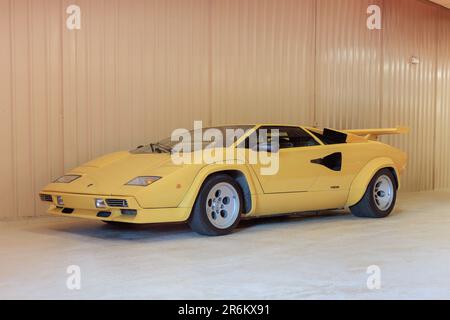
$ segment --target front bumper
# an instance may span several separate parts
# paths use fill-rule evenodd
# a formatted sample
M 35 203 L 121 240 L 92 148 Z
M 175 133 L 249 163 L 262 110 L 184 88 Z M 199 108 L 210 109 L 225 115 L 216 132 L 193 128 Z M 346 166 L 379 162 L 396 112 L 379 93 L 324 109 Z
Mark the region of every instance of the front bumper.
M 45 201 L 51 204 L 47 212 L 53 215 L 69 217 L 75 217 L 94 220 L 109 221 L 140 224 L 153 223 L 162 223 L 185 222 L 189 217 L 192 208 L 144 208 L 140 207 L 136 199 L 132 197 L 128 197 L 96 195 L 89 195 L 65 193 L 42 192 L 41 195 L 51 196 L 51 201 Z M 127 207 L 115 207 L 107 206 L 103 208 L 97 208 L 95 205 L 95 199 L 113 199 L 126 200 Z M 61 197 L 63 201 L 63 205 L 57 203 L 57 196 Z

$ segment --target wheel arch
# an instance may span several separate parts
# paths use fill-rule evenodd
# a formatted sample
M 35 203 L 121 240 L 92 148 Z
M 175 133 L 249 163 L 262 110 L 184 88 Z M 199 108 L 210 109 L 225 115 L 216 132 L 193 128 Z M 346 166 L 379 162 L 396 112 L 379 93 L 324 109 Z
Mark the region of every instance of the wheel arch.
M 382 158 L 378 158 L 371 161 L 360 171 L 353 181 L 350 187 L 349 194 L 346 205 L 346 207 L 350 207 L 356 205 L 363 197 L 371 180 L 379 170 L 386 169 L 390 170 L 393 175 L 395 179 L 396 188 L 398 189 L 400 185 L 399 175 L 393 160 L 389 158 L 384 157 Z
M 255 202 L 252 195 L 256 193 L 255 187 L 249 171 L 246 167 L 239 166 L 211 165 L 202 169 L 197 175 L 192 185 L 179 206 L 184 207 L 192 208 L 194 205 L 200 191 L 206 180 L 212 176 L 222 174 L 228 175 L 234 179 L 241 189 L 244 202 L 244 213 L 248 214 L 253 212 L 255 208 Z

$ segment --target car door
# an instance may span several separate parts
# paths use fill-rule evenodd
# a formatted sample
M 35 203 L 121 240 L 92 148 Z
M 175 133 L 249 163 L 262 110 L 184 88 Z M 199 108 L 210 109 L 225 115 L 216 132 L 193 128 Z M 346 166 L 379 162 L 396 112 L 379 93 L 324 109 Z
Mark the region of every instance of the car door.
M 326 165 L 340 166 L 339 159 L 326 158 L 329 154 L 329 150 L 324 149 L 325 146 L 304 129 L 299 127 L 277 126 L 264 126 L 257 129 L 257 136 L 260 137 L 267 134 L 269 140 L 271 140 L 272 133 L 277 129 L 279 133 L 279 150 L 272 161 L 278 161 L 278 171 L 274 174 L 263 174 L 263 164 L 259 162 L 255 164 L 250 165 L 257 177 L 265 194 L 306 192 L 311 190 L 316 184 L 321 176 L 329 170 L 333 170 Z M 259 149 L 249 151 L 252 152 L 264 152 Z M 318 164 L 321 160 L 324 164 Z M 261 143 L 260 138 L 257 143 Z M 338 163 L 331 163 L 334 161 Z
M 355 143 L 346 143 L 346 135 L 341 142 L 339 139 L 333 140 L 323 135 L 312 132 L 315 137 L 320 140 L 323 145 L 323 154 L 326 155 L 325 158 L 318 158 L 312 162 L 318 166 L 321 166 L 320 176 L 310 190 L 313 191 L 327 191 L 331 190 L 344 192 L 349 191 L 351 184 L 355 177 L 370 159 L 363 147 L 367 145 L 367 142 Z

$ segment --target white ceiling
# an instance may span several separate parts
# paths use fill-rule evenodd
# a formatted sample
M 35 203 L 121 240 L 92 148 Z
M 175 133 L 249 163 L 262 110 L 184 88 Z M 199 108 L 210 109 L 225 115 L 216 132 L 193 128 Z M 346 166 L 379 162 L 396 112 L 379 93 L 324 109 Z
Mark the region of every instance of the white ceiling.
M 450 0 L 429 0 L 431 1 L 441 5 L 450 9 Z

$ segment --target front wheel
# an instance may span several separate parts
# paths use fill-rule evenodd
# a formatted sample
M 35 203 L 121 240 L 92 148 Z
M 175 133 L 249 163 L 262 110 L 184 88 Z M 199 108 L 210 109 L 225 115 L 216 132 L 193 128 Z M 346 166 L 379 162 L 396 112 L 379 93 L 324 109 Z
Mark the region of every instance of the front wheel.
M 190 218 L 188 222 L 192 230 L 200 234 L 210 236 L 219 236 L 229 234 L 239 224 L 243 204 L 241 191 L 239 186 L 234 179 L 227 175 L 220 174 L 208 178 L 202 187 L 196 201 Z
M 395 206 L 397 193 L 397 186 L 396 181 L 392 173 L 389 169 L 383 169 L 378 171 L 371 181 L 363 197 L 358 204 L 350 208 L 353 215 L 358 217 L 369 218 L 384 218 L 390 215 Z

